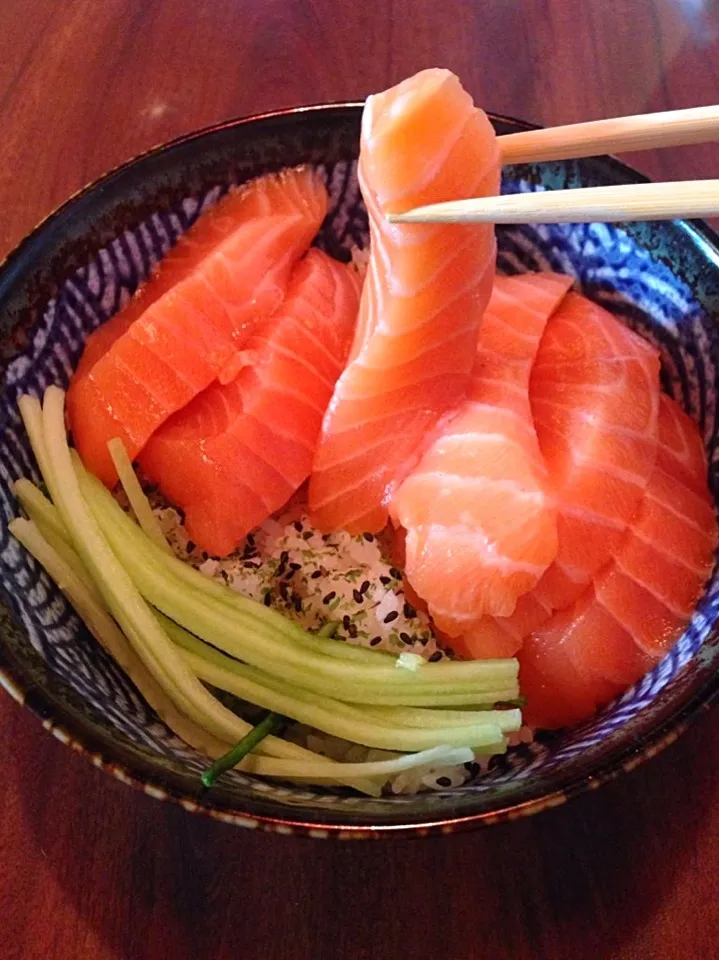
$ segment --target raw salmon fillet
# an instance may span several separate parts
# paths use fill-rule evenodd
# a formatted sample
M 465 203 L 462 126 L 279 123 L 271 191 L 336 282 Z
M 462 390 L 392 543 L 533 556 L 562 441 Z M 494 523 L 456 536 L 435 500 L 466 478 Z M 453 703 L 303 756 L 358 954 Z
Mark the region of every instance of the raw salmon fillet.
M 717 528 L 713 503 L 707 485 L 707 465 L 701 440 L 696 426 L 671 398 L 662 395 L 659 416 L 659 444 L 657 458 L 646 492 L 613 558 L 595 578 L 593 583 L 571 607 L 558 613 L 526 640 L 520 653 L 520 686 L 527 699 L 526 717 L 530 723 L 545 727 L 565 726 L 585 718 L 647 672 L 670 649 L 690 619 L 702 589 L 711 572 L 717 540 Z
M 155 430 L 214 380 L 257 323 L 271 314 L 282 301 L 292 268 L 310 244 L 326 213 L 328 193 L 318 175 L 308 168 L 298 168 L 259 178 L 229 195 L 201 218 L 162 262 L 154 276 L 108 325 L 94 333 L 68 393 L 68 414 L 74 442 L 87 467 L 110 486 L 117 477 L 107 449 L 107 440 L 119 436 L 133 460 Z
M 389 503 L 396 489 L 417 461 L 422 447 L 442 416 L 456 409 L 468 392 L 480 320 L 490 296 L 494 273 L 495 243 L 492 225 L 408 225 L 387 223 L 386 214 L 428 203 L 498 193 L 500 168 L 499 153 L 491 123 L 449 71 L 433 69 L 422 72 L 387 91 L 369 98 L 363 114 L 359 171 L 360 186 L 369 212 L 371 239 L 370 258 L 351 361 L 340 378 L 324 421 L 309 488 L 309 505 L 315 523 L 324 530 L 343 529 L 354 533 L 380 531 L 387 524 Z
M 539 442 L 556 495 L 558 516 L 558 550 L 556 559 L 533 590 L 521 597 L 512 616 L 478 624 L 477 629 L 487 633 L 487 643 L 519 647 L 521 639 L 547 619 L 554 610 L 562 610 L 578 598 L 601 566 L 612 556 L 643 494 L 656 458 L 657 419 L 659 403 L 659 358 L 656 350 L 603 308 L 577 294 L 569 293 L 548 323 L 530 378 L 530 401 Z
M 185 511 L 187 533 L 198 546 L 214 556 L 227 555 L 250 530 L 284 505 L 309 474 L 322 418 L 350 349 L 359 306 L 360 282 L 354 270 L 313 249 L 295 268 L 284 304 L 271 319 L 258 326 L 222 375 L 227 382 L 216 381 L 156 431 L 138 458 L 147 476 L 157 483 L 166 497 Z
M 556 511 L 548 474 L 537 440 L 529 400 L 530 374 L 545 326 L 573 282 L 570 277 L 547 273 L 497 278 L 480 330 L 474 370 L 467 400 L 448 423 L 395 494 L 390 510 L 393 521 L 406 530 L 404 573 L 416 593 L 425 600 L 436 625 L 449 636 L 461 634 L 483 615 L 507 616 L 513 612 L 518 598 L 534 587 L 557 553 Z

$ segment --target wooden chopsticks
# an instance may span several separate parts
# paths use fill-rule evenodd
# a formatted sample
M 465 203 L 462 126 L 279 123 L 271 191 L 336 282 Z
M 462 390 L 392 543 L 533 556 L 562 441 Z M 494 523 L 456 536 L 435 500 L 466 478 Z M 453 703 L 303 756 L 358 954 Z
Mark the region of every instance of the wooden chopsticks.
M 498 138 L 503 164 L 578 158 L 605 153 L 615 153 L 709 142 L 719 139 L 719 105 L 701 107 L 600 120 L 504 135 Z
M 523 223 L 594 222 L 610 222 L 640 220 L 657 220 L 691 217 L 719 216 L 719 180 L 706 180 L 622 185 L 534 192 L 455 201 L 419 207 L 401 214 L 388 214 L 388 221 L 396 223 L 474 223 L 489 222 L 501 224 Z
M 679 217 L 719 216 L 719 179 L 683 182 L 635 184 L 550 191 L 460 200 L 426 206 L 387 216 L 391 223 L 466 223 L 489 222 L 499 223 L 602 222 L 673 219 Z M 498 137 L 503 164 L 577 158 L 605 152 L 628 152 L 634 150 L 719 141 L 719 105 L 616 118 L 505 135 Z

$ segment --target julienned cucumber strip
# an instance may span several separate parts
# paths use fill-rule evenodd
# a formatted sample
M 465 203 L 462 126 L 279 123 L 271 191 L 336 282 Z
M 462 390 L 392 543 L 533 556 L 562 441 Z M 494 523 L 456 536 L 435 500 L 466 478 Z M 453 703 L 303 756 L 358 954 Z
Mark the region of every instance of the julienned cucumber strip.
M 160 552 L 132 525 L 132 533 L 124 522 L 128 518 L 105 490 L 101 492 L 84 471 L 78 478 L 101 527 L 121 561 L 129 569 L 138 588 L 149 602 L 193 633 L 221 647 L 234 656 L 269 672 L 280 673 L 290 679 L 293 672 L 300 669 L 308 680 L 312 671 L 314 688 L 321 694 L 327 689 L 322 683 L 342 684 L 344 697 L 345 688 L 376 684 L 387 689 L 417 692 L 455 688 L 463 692 L 487 687 L 516 685 L 517 661 L 445 662 L 429 664 L 416 673 L 394 669 L 384 657 L 379 664 L 341 662 L 300 646 L 253 622 L 253 618 L 211 602 L 204 592 L 194 589 L 181 589 L 162 561 Z M 201 574 L 197 574 L 201 581 L 209 582 Z
M 340 715 L 349 720 L 368 721 L 389 731 L 417 728 L 427 731 L 432 730 L 438 732 L 437 743 L 441 740 L 439 730 L 485 724 L 496 726 L 504 733 L 519 731 L 521 724 L 521 714 L 519 710 L 446 711 L 398 707 L 378 708 L 364 704 L 350 705 L 329 697 L 316 695 L 277 679 L 233 659 L 195 637 L 162 615 L 158 614 L 170 638 L 195 658 L 192 662 L 198 675 L 214 685 L 261 704 L 258 691 L 240 693 L 236 679 L 243 680 L 262 688 L 266 695 L 279 694 L 286 698 L 300 700 L 302 704 L 321 708 L 331 715 L 329 722 Z M 199 665 L 198 660 L 203 660 L 217 671 L 211 677 L 205 674 L 205 668 Z M 304 721 L 335 734 L 316 719 Z M 290 712 L 291 708 L 286 706 L 285 715 L 303 719 Z M 472 745 L 480 744 L 470 739 Z M 335 733 L 346 738 L 345 734 Z
M 117 437 L 107 442 L 108 450 L 118 474 L 120 482 L 127 497 L 134 514 L 141 529 L 152 542 L 166 553 L 173 553 L 163 534 L 158 521 L 144 492 L 141 487 L 121 439 Z
M 368 717 L 372 717 L 376 722 L 383 722 L 389 725 L 400 723 L 404 726 L 425 728 L 430 724 L 435 728 L 460 726 L 472 723 L 487 723 L 497 725 L 503 733 L 519 732 L 522 724 L 521 710 L 515 709 L 444 710 L 408 707 L 385 707 L 373 705 L 364 705 L 363 710 Z
M 22 477 L 13 484 L 13 492 L 29 516 L 37 522 L 42 524 L 46 529 L 52 529 L 55 535 L 70 543 L 69 536 L 67 532 L 57 509 L 33 483 Z
M 185 742 L 211 757 L 218 757 L 226 752 L 228 744 L 212 735 L 179 712 L 175 706 L 137 656 L 123 634 L 95 594 L 89 590 L 88 585 L 64 559 L 43 537 L 31 521 L 16 519 L 9 524 L 9 530 L 43 567 L 58 585 L 96 639 L 128 675 L 148 703 L 173 732 Z
M 35 525 L 49 545 L 75 573 L 87 589 L 103 607 L 104 602 L 99 591 L 73 546 L 58 511 L 34 484 L 23 478 L 13 484 L 13 490 L 29 518 Z
M 360 763 L 343 763 L 342 766 L 348 775 L 375 777 L 387 777 L 408 769 L 425 766 L 450 766 L 471 762 L 474 758 L 472 751 L 466 748 L 450 748 L 441 746 L 432 749 L 399 757 L 391 760 Z M 252 754 L 241 762 L 239 769 L 259 775 L 295 779 L 305 779 L 308 775 L 314 781 L 321 781 L 331 776 L 331 767 L 328 761 L 318 761 L 305 766 L 293 761 L 271 759 Z
M 56 490 L 54 474 L 49 463 L 44 434 L 42 408 L 39 398 L 28 395 L 24 395 L 19 398 L 18 405 L 20 413 L 38 465 L 43 479 L 52 499 L 56 504 Z
M 336 701 L 325 707 L 299 690 L 292 694 L 276 691 L 249 678 L 224 669 L 193 653 L 185 652 L 186 661 L 196 675 L 208 683 L 267 709 L 287 716 L 337 737 L 380 749 L 408 752 L 427 749 L 438 745 L 478 747 L 502 739 L 502 730 L 495 724 L 477 721 L 470 725 L 424 729 L 385 725 L 364 714 L 361 709 L 351 707 Z

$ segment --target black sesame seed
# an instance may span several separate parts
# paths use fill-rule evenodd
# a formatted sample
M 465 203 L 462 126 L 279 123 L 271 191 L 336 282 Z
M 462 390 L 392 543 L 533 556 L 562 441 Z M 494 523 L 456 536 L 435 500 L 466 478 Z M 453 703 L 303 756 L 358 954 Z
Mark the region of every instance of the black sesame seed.
M 369 589 L 370 587 L 370 581 L 368 580 L 364 580 L 359 589 L 360 594 L 364 595 Z
M 384 623 L 387 624 L 392 622 L 398 618 L 398 611 L 390 611 L 384 618 Z
M 310 576 L 311 579 L 317 579 L 322 576 L 322 571 L 320 570 L 315 570 Z
M 406 644 L 410 644 L 414 642 L 411 636 L 405 632 L 400 632 L 399 636 L 401 641 Z
M 294 523 L 294 527 L 297 532 L 301 532 L 303 531 L 303 527 L 302 523 L 298 520 L 297 519 Z
M 289 565 L 291 569 L 295 571 L 301 569 L 301 564 L 296 562 L 291 562 Z
M 447 777 L 443 776 L 438 778 L 436 782 L 438 786 L 445 787 L 451 787 L 451 779 Z
M 351 624 L 348 628 L 348 633 L 350 638 L 356 639 L 358 635 L 358 629 L 355 624 Z
M 392 577 L 398 580 L 402 578 L 402 573 L 399 569 L 395 567 L 391 567 L 389 572 Z
M 255 545 L 255 539 L 254 535 L 250 533 L 250 534 L 247 535 L 247 542 L 253 546 Z
M 280 557 L 280 562 L 286 564 L 289 562 L 289 552 L 285 550 L 281 552 Z
M 382 584 L 386 586 L 390 584 L 391 582 L 391 578 L 387 576 L 382 575 L 379 579 Z
M 295 595 L 294 600 L 294 608 L 297 613 L 302 612 L 302 601 L 301 596 Z
M 287 580 L 291 580 L 295 575 L 297 571 L 296 569 L 291 569 L 285 574 L 284 579 Z
M 343 617 L 343 621 L 342 622 L 344 630 L 348 630 L 350 626 L 351 622 L 349 615 L 345 614 Z
M 382 639 L 381 636 L 374 636 L 370 641 L 370 646 L 375 646 L 380 643 Z
M 283 601 L 287 602 L 289 595 L 289 587 L 287 583 L 283 581 L 279 585 L 279 592 L 281 597 Z
M 189 554 L 195 550 L 196 545 L 193 541 L 189 540 L 187 544 L 186 548 Z
M 243 562 L 243 567 L 247 569 L 257 569 L 261 566 L 260 562 L 256 563 L 248 561 Z
M 405 618 L 410 619 L 416 617 L 416 610 L 409 602 L 405 602 L 403 610 Z
M 307 541 L 312 538 L 313 532 L 308 530 L 303 532 L 302 537 L 305 541 Z
M 264 597 L 264 605 L 269 607 L 271 604 L 271 600 L 272 600 L 270 592 L 267 592 Z
M 368 542 L 370 542 L 370 543 L 374 541 L 374 535 L 371 533 L 367 532 L 363 534 L 364 539 Z
M 336 591 L 332 591 L 326 595 L 323 599 L 323 604 L 329 604 L 336 596 Z
M 435 651 L 429 658 L 429 662 L 436 662 L 442 659 L 442 655 L 440 651 Z
M 203 550 L 201 556 L 202 554 L 203 561 L 205 561 L 210 558 L 207 552 Z
M 357 589 L 353 589 L 353 597 L 356 603 L 363 603 L 363 595 L 361 591 Z

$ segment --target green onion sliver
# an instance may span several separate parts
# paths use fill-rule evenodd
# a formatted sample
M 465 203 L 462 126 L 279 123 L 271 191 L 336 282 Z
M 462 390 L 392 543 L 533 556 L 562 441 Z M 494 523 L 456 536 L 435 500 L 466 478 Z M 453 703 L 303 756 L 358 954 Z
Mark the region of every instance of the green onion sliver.
M 243 758 L 249 754 L 264 738 L 278 729 L 281 723 L 282 718 L 276 714 L 270 713 L 255 726 L 247 735 L 228 751 L 220 757 L 206 770 L 201 774 L 201 781 L 205 787 L 210 788 L 219 776 L 237 766 Z

